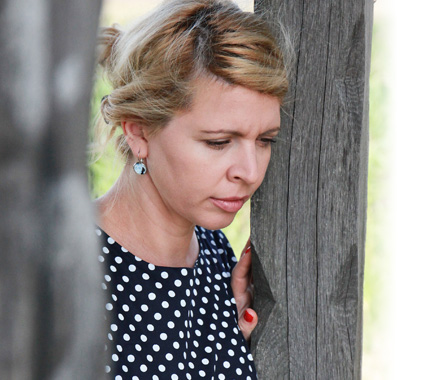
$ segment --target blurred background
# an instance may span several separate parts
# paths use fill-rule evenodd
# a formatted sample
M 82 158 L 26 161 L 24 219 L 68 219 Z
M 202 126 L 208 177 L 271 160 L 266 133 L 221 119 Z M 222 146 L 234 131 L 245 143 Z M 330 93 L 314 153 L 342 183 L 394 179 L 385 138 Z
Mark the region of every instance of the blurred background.
M 430 245 L 428 241 L 430 212 L 429 199 L 430 171 L 428 167 L 430 163 L 430 121 L 427 110 L 430 106 L 430 84 L 428 72 L 430 67 L 429 44 L 430 30 L 427 18 L 429 7 L 427 3 L 419 0 L 412 3 L 378 0 L 375 5 L 370 83 L 370 133 L 367 232 L 364 299 L 363 380 L 430 379 L 426 366 L 429 351 L 430 334 L 425 325 L 430 321 L 429 295 Z M 101 25 L 119 24 L 124 25 L 155 7 L 161 0 L 104 0 L 101 18 Z M 96 198 L 104 193 L 113 184 L 123 165 L 113 147 L 108 147 L 102 158 L 88 166 L 92 197 Z M 249 202 L 225 231 L 236 253 L 240 253 L 249 235 Z M 100 99 L 109 92 L 109 86 L 97 71 L 93 99 L 93 118 L 96 118 Z M 253 11 L 253 0 L 237 0 L 238 4 L 245 10 Z

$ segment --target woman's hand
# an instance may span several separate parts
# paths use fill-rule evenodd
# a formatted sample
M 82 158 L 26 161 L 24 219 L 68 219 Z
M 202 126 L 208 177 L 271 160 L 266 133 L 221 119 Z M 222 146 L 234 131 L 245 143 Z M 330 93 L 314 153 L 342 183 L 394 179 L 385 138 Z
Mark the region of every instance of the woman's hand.
M 248 341 L 252 332 L 257 324 L 258 320 L 258 316 L 254 310 L 250 308 L 253 296 L 253 289 L 251 267 L 251 251 L 250 238 L 242 252 L 241 257 L 232 272 L 232 277 L 231 284 L 238 312 L 239 321 L 238 322 L 240 328 L 246 340 Z

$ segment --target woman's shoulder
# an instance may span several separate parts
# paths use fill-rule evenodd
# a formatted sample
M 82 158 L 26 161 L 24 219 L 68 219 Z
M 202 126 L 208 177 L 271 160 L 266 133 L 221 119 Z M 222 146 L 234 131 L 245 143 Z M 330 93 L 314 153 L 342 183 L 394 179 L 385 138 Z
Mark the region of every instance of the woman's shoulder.
M 225 234 L 220 230 L 209 230 L 199 226 L 196 226 L 196 235 L 198 239 L 200 246 L 201 251 L 208 255 L 215 256 L 225 264 L 231 270 L 236 265 L 237 261 L 236 257 L 230 244 Z

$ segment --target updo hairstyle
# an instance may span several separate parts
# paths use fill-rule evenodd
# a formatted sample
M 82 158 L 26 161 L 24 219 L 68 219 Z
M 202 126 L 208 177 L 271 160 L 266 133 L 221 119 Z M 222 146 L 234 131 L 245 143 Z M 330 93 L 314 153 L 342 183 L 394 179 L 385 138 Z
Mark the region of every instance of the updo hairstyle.
M 239 85 L 258 92 L 276 97 L 282 102 L 288 87 L 287 73 L 282 52 L 267 25 L 258 15 L 240 10 L 237 5 L 228 0 L 167 0 L 145 18 L 140 20 L 127 30 L 122 30 L 117 26 L 102 28 L 98 42 L 99 63 L 103 66 L 113 89 L 111 93 L 102 99 L 101 108 L 102 123 L 98 126 L 106 130 L 109 140 L 124 119 L 145 125 L 150 128 L 151 133 L 155 133 L 169 122 L 176 112 L 188 109 L 192 104 L 193 96 L 192 85 L 193 79 L 201 76 L 214 77 L 233 85 Z M 130 153 L 123 135 L 119 136 L 118 147 L 125 156 Z

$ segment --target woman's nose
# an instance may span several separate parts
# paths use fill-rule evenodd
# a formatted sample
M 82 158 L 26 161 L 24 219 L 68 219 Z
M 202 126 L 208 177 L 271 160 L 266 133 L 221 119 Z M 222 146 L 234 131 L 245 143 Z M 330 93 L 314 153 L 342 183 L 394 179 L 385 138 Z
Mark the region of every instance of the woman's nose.
M 247 146 L 238 151 L 234 157 L 228 172 L 229 179 L 232 181 L 242 181 L 248 184 L 253 184 L 258 181 L 260 176 L 258 168 L 257 157 L 255 146 L 251 147 Z

